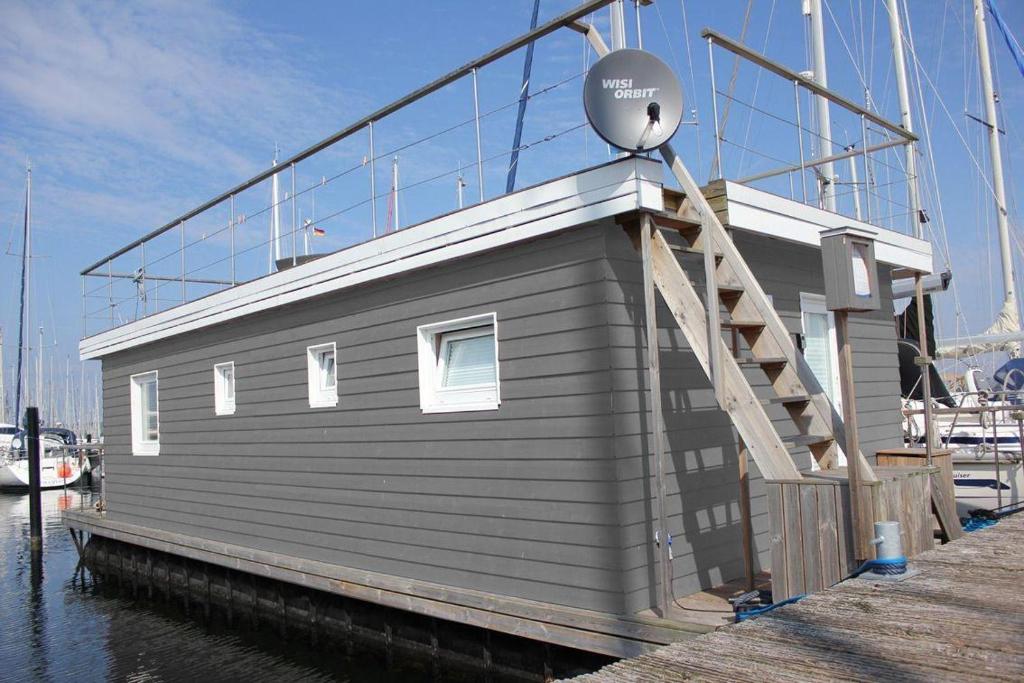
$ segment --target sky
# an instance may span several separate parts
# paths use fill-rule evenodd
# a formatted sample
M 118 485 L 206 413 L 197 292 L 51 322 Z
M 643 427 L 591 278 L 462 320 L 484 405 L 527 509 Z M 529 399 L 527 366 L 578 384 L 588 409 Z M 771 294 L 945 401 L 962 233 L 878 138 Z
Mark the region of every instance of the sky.
M 46 357 L 77 368 L 77 343 L 83 332 L 80 269 L 270 166 L 276 145 L 285 158 L 528 29 L 532 0 L 309 2 L 287 6 L 271 2 L 28 2 L 4 0 L 0 4 L 0 292 L 6 386 L 12 386 L 26 162 L 33 168 L 34 277 L 31 330 L 44 327 Z M 981 115 L 970 0 L 908 0 L 915 50 L 911 54 L 917 131 L 931 133 L 921 148 L 926 209 L 939 267 L 952 266 L 957 290 L 938 301 L 942 336 L 983 330 L 999 308 L 999 276 L 984 130 L 964 114 Z M 711 177 L 715 135 L 708 52 L 699 31 L 709 25 L 796 70 L 809 69 L 803 19 L 798 0 L 660 0 L 640 13 L 644 47 L 659 55 L 681 77 L 688 114 L 673 142 L 700 181 Z M 472 82 L 466 78 L 375 126 L 378 226 L 407 225 L 456 208 L 459 167 L 463 168 L 465 203 L 478 201 Z M 561 31 L 537 43 L 523 142 L 517 188 L 605 161 L 610 152 L 584 124 L 581 100 L 582 75 L 594 58 L 576 32 Z M 723 127 L 723 170 L 736 178 L 798 160 L 794 116 L 792 86 L 733 59 L 718 49 L 714 62 Z M 295 221 L 314 217 L 327 236 L 313 239 L 314 249 L 329 252 L 370 235 L 368 140 L 364 130 L 296 168 Z M 867 86 L 878 112 L 898 119 L 885 8 L 881 0 L 825 0 L 830 87 L 861 103 Z M 522 50 L 479 71 L 484 197 L 498 196 L 504 187 L 523 63 Z M 1004 126 L 1003 149 L 1017 253 L 1022 189 L 1013 173 L 1024 166 L 1024 82 L 992 21 L 988 22 Z M 236 198 L 237 277 L 266 273 L 269 187 L 265 183 Z M 229 206 L 223 205 L 185 226 L 190 248 L 188 269 L 195 277 L 228 278 Z M 907 231 L 906 204 L 897 151 L 875 155 L 873 213 L 885 226 Z M 139 307 L 131 281 L 117 281 L 118 321 L 173 304 L 181 289 L 165 282 Z M 148 246 L 147 269 L 152 276 L 180 274 L 176 232 Z M 836 111 L 833 115 L 834 145 L 860 144 L 859 121 Z M 87 299 L 91 333 L 110 320 L 105 291 Z M 997 0 L 1012 30 L 1024 38 L 1024 1 Z M 392 158 L 397 150 L 401 192 L 397 220 L 387 212 Z M 541 0 L 541 22 L 575 6 L 574 0 Z M 772 192 L 800 195 L 799 184 L 783 178 L 761 185 Z M 137 251 L 115 263 L 116 270 L 131 273 L 141 262 Z M 632 2 L 627 3 L 628 42 L 637 44 Z M 281 221 L 291 229 L 292 202 L 284 202 Z M 606 9 L 593 18 L 608 39 Z M 803 140 L 809 155 L 818 149 L 812 135 Z M 282 193 L 290 189 L 291 175 L 281 174 Z M 841 208 L 853 210 L 848 185 Z M 190 298 L 210 290 L 193 286 Z M 802 103 L 806 126 L 811 109 Z

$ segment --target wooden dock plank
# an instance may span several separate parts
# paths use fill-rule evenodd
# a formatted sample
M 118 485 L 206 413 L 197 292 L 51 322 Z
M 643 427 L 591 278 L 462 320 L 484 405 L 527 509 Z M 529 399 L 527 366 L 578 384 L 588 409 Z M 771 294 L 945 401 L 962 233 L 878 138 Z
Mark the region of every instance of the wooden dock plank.
M 1018 590 L 1024 575 L 1024 515 L 1018 515 L 913 558 L 910 566 L 919 573 L 902 581 L 893 583 L 861 579 L 848 581 L 757 618 L 609 666 L 575 680 L 587 683 L 616 683 L 622 681 L 794 681 L 871 680 L 904 681 L 1024 681 L 1024 591 Z M 914 485 L 928 486 L 927 475 Z

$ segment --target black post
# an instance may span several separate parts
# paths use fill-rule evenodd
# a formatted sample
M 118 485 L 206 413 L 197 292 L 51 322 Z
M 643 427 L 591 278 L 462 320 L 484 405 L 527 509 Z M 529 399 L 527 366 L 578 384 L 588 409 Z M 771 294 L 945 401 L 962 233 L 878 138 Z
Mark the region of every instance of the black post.
M 38 407 L 28 407 L 25 414 L 26 442 L 28 455 L 29 485 L 30 527 L 31 550 L 35 553 L 41 553 L 42 547 L 41 491 L 41 484 L 40 480 L 41 472 L 39 434 L 39 418 Z

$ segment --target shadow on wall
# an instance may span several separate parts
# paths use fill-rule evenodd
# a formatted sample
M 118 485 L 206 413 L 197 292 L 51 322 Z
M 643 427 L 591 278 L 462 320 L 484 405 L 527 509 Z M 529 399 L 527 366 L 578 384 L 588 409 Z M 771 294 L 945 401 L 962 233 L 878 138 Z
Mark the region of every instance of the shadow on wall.
M 666 442 L 666 483 L 668 526 L 673 536 L 673 592 L 679 598 L 743 576 L 742 521 L 740 517 L 738 443 L 729 416 L 718 408 L 710 382 L 660 295 L 656 293 L 663 407 Z M 632 425 L 639 436 L 640 457 L 635 476 L 642 482 L 636 494 L 649 503 L 644 507 L 643 538 L 634 533 L 624 533 L 626 545 L 653 538 L 656 514 L 650 413 L 642 271 L 641 261 L 623 231 L 621 241 L 613 235 L 609 241 L 609 260 L 616 288 L 620 288 L 628 322 L 632 327 L 632 374 L 638 389 Z M 753 461 L 749 459 L 755 573 L 762 569 L 761 553 L 767 551 L 767 517 L 763 481 Z M 653 543 L 644 543 L 646 566 L 646 596 L 651 606 L 657 603 L 656 549 Z M 625 408 L 619 404 L 614 411 L 621 415 Z M 617 457 L 628 457 L 629 453 L 617 453 Z

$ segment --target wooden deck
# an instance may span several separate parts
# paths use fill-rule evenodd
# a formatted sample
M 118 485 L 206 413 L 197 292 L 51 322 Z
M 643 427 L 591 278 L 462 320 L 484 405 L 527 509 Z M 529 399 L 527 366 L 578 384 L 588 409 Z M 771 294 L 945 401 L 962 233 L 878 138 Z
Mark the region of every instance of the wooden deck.
M 910 565 L 920 573 L 896 584 L 853 579 L 758 618 L 628 660 L 624 660 L 574 680 L 583 683 L 602 683 L 634 681 L 797 681 L 868 680 L 907 681 L 1024 681 L 1024 514 L 1006 518 L 993 527 L 966 535 L 961 539 L 917 556 Z

